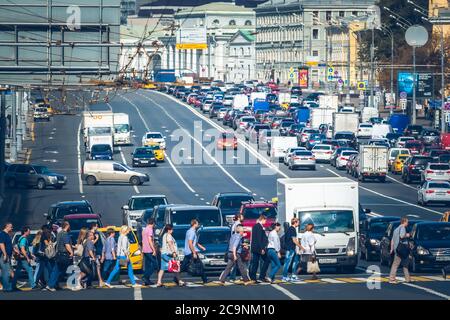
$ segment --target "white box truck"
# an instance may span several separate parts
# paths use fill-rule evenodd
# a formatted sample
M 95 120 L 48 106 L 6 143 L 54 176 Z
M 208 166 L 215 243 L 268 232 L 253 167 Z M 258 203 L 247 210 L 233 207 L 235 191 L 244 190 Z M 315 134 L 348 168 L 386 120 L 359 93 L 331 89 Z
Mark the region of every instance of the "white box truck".
M 278 213 L 278 222 L 284 226 L 286 221 L 290 224 L 292 217 L 299 218 L 301 223 L 297 230 L 300 240 L 307 224 L 313 223 L 315 227 L 315 235 L 317 239 L 316 252 L 319 265 L 323 267 L 334 267 L 343 271 L 352 272 L 357 267 L 359 248 L 358 244 L 359 222 L 359 191 L 357 182 L 344 177 L 332 177 L 328 178 L 301 178 L 277 179 Z
M 312 128 L 318 128 L 322 124 L 332 125 L 333 119 L 333 113 L 337 111 L 336 110 L 324 108 L 313 108 L 312 110 L 311 108 L 310 123 Z
M 369 122 L 370 118 L 374 118 L 379 117 L 379 112 L 377 108 L 367 107 L 366 107 L 362 109 L 361 115 L 362 121 L 360 122 L 366 123 L 364 122 Z
M 358 164 L 357 171 L 358 179 L 363 182 L 367 179 L 377 179 L 381 182 L 385 182 L 388 171 L 388 148 L 384 146 L 370 145 L 360 145 L 360 148 L 358 158 Z
M 249 100 L 247 95 L 243 94 L 239 94 L 234 97 L 232 107 L 233 105 L 233 109 L 237 109 L 238 110 L 243 111 L 245 107 L 249 106 Z
M 337 95 L 320 95 L 319 98 L 319 108 L 322 108 L 333 109 L 335 113 L 336 112 L 338 111 L 339 99 Z
M 113 150 L 114 141 L 113 134 L 114 123 L 113 116 L 113 112 L 109 111 L 83 111 L 83 132 L 86 152 L 90 152 L 92 145 L 97 144 L 109 144 Z
M 113 117 L 114 125 L 114 144 L 117 145 L 127 145 L 131 144 L 131 127 L 129 122 L 129 118 L 128 114 L 124 113 L 114 113 Z
M 346 131 L 348 132 L 352 132 L 356 134 L 358 132 L 359 120 L 359 115 L 356 113 L 344 113 L 335 112 L 333 115 L 332 128 L 333 126 L 333 136 L 338 132 Z
M 270 140 L 268 151 L 267 149 L 267 155 L 270 157 L 271 161 L 279 161 L 283 159 L 284 159 L 285 153 L 287 149 L 291 148 L 298 147 L 297 137 L 275 136 Z
M 386 135 L 389 133 L 393 133 L 393 130 L 390 124 L 374 124 L 372 128 L 372 139 L 377 139 L 386 138 Z

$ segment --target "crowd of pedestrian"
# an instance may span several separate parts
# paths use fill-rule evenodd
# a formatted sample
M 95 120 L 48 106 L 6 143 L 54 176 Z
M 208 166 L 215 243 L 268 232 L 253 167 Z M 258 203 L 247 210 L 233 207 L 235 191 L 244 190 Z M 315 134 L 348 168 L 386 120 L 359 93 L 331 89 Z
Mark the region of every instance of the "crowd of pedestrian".
M 7 292 L 17 290 L 19 276 L 25 272 L 27 282 L 31 289 L 56 290 L 65 274 L 75 273 L 72 290 L 89 289 L 96 277 L 100 287 L 113 287 L 112 282 L 120 281 L 120 271 L 122 267 L 127 268 L 129 281 L 133 287 L 139 287 L 130 258 L 130 245 L 128 234 L 132 230 L 127 226 L 122 226 L 116 241 L 116 230 L 109 228 L 102 239 L 95 223 L 88 228 L 83 228 L 79 231 L 76 242 L 72 243 L 69 222 L 64 222 L 58 230 L 54 231 L 44 224 L 29 244 L 30 227 L 23 227 L 16 246 L 12 241 L 13 225 L 7 222 L 0 232 L 0 270 L 2 289 Z M 282 282 L 292 282 L 298 280 L 297 274 L 304 270 L 312 275 L 315 280 L 320 269 L 316 259 L 316 237 L 313 224 L 307 224 L 300 241 L 297 232 L 300 222 L 298 218 L 294 218 L 283 226 L 284 232 L 280 238 L 282 227 L 279 223 L 272 224 L 270 228 L 264 228 L 267 218 L 262 214 L 252 229 L 250 244 L 247 239 L 243 225 L 244 217 L 236 214 L 233 224 L 225 258 L 227 264 L 217 283 L 223 284 L 228 280 L 235 281 L 238 270 L 242 279 L 238 281 L 245 285 L 264 282 L 274 283 L 276 274 L 282 268 Z M 155 221 L 150 218 L 142 232 L 142 251 L 144 263 L 142 282 L 145 286 L 163 287 L 163 277 L 166 272 L 172 275 L 174 282 L 179 286 L 184 286 L 185 282 L 180 279 L 180 273 L 186 271 L 201 278 L 204 283 L 209 282 L 198 254 L 207 249 L 198 242 L 197 230 L 200 224 L 196 219 L 192 220 L 190 229 L 186 232 L 183 253 L 185 258 L 179 262 L 177 242 L 173 235 L 173 225 L 167 224 L 161 233 L 160 241 L 156 241 L 154 235 Z M 390 275 L 390 283 L 396 283 L 397 268 L 402 265 L 406 283 L 411 281 L 408 269 L 409 248 L 406 242 L 409 236 L 407 232 L 408 218 L 402 218 L 400 226 L 394 231 L 391 246 L 391 253 L 394 257 Z M 149 280 L 156 271 L 156 283 Z M 284 251 L 284 267 L 281 263 L 282 251 Z M 13 257 L 16 262 L 13 269 L 12 262 Z

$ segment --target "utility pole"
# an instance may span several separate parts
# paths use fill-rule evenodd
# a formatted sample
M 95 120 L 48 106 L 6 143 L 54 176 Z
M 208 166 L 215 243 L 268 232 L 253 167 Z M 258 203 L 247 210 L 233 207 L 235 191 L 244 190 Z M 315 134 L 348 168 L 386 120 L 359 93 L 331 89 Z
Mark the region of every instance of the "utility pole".
M 17 159 L 17 138 L 16 134 L 17 122 L 16 114 L 17 116 L 16 107 L 17 107 L 16 103 L 17 101 L 16 96 L 17 92 L 15 90 L 12 95 L 12 100 L 11 121 L 11 134 L 10 155 L 10 160 L 14 163 Z
M 23 133 L 24 123 L 22 117 L 23 119 L 23 102 L 24 92 L 22 91 L 18 91 L 17 94 L 17 105 L 18 111 L 16 136 L 17 136 L 16 144 L 17 146 L 17 150 L 21 151 L 23 147 L 22 143 L 23 139 Z
M 392 30 L 391 32 L 391 61 L 390 80 L 390 88 L 391 98 L 394 102 L 393 84 L 394 74 L 394 36 Z M 390 108 L 390 115 L 394 114 L 393 113 L 393 108 Z
M 442 97 L 441 102 L 441 130 L 442 134 L 447 132 L 447 127 L 445 114 L 444 110 L 445 102 L 445 78 L 444 67 L 445 65 L 444 60 L 445 56 L 444 45 L 444 32 L 442 24 L 440 27 L 441 35 L 440 39 L 441 61 L 441 92 L 442 90 L 441 97 Z
M 416 69 L 416 46 L 412 46 L 413 52 L 413 90 L 412 88 L 413 93 L 412 102 L 412 124 L 416 124 L 416 84 L 417 80 Z
M 371 42 L 370 59 L 371 63 L 370 68 L 370 107 L 374 108 L 375 107 L 374 104 L 374 26 L 372 23 L 371 34 Z

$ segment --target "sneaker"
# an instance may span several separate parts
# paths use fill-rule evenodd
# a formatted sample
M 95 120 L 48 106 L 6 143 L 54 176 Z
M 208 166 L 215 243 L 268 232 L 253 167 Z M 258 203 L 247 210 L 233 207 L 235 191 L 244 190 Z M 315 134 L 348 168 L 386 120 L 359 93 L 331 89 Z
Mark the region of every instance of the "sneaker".
M 267 277 L 263 280 L 262 279 L 263 282 L 268 283 L 272 283 L 273 281 L 273 280 Z
M 297 276 L 295 275 L 293 275 L 290 277 L 291 281 L 298 281 L 299 280 Z
M 285 282 L 289 282 L 290 278 L 288 277 L 282 277 L 282 281 Z
M 110 284 L 106 282 L 104 284 L 105 287 L 109 288 L 113 288 L 115 287 Z
M 47 287 L 46 285 L 45 290 L 47 290 L 51 292 L 56 292 L 56 289 L 52 288 L 51 289 L 48 285 Z

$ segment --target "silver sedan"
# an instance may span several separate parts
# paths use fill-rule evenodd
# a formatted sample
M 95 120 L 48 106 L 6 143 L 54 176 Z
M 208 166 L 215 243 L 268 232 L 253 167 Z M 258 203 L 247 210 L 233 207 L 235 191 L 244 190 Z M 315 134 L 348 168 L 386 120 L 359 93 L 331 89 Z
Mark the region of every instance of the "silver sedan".
M 439 203 L 443 203 L 447 204 L 450 203 L 450 183 L 447 181 L 424 181 L 418 188 L 418 204 L 425 206 L 432 202 Z
M 299 167 L 306 167 L 311 169 L 312 170 L 316 170 L 316 161 L 315 157 L 311 151 L 305 150 L 301 150 L 299 151 L 295 151 L 290 157 L 288 162 L 288 166 L 290 170 L 293 170 Z

